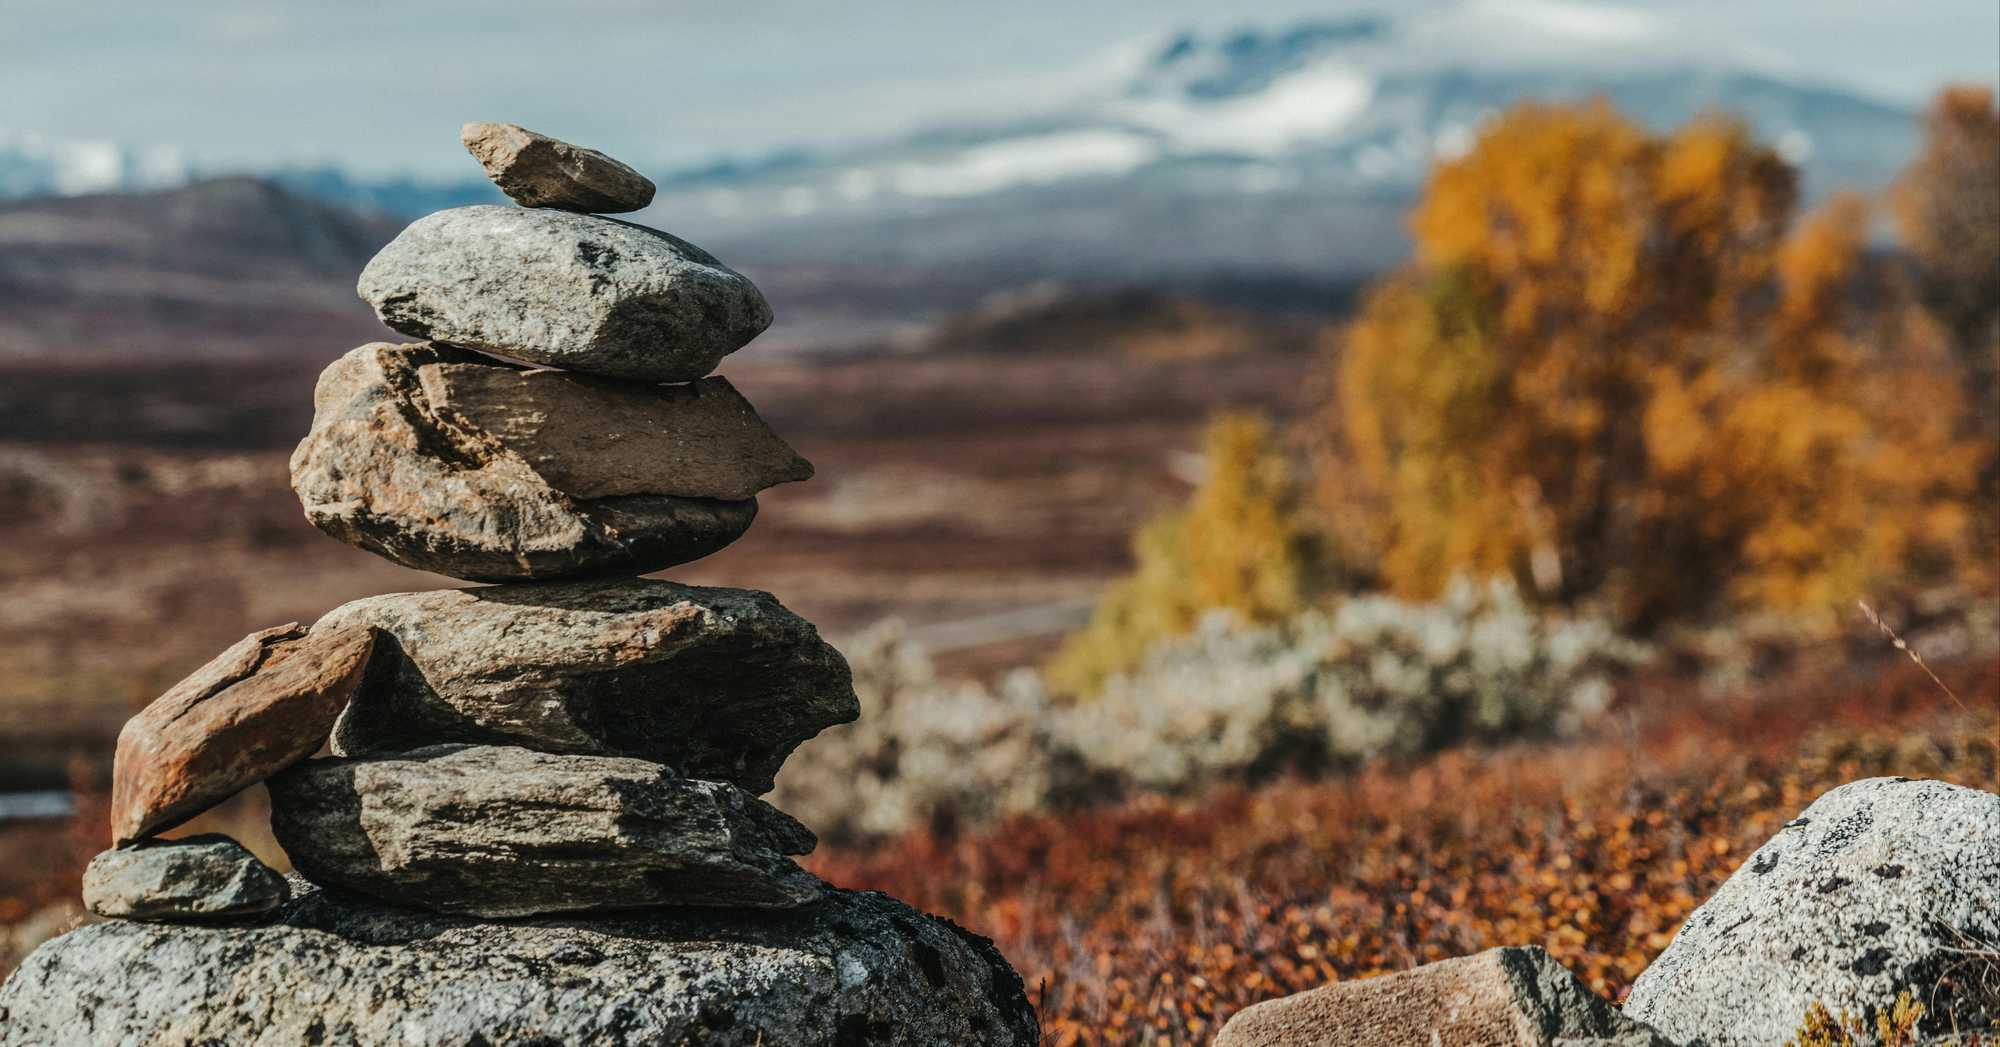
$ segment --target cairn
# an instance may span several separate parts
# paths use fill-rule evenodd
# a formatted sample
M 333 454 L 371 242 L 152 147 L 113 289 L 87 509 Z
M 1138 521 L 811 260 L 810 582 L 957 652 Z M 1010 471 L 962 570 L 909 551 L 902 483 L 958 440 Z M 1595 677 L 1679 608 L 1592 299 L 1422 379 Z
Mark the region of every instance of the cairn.
M 492 585 L 374 597 L 245 637 L 131 719 L 118 739 L 112 803 L 113 840 L 84 875 L 86 905 L 108 919 L 45 944 L 0 991 L 0 1043 L 825 1044 L 1033 1044 L 1039 1036 L 1019 978 L 986 940 L 879 894 L 836 890 L 793 863 L 816 845 L 808 828 L 759 798 L 797 745 L 859 714 L 847 663 L 810 625 L 767 594 L 638 578 L 721 550 L 752 524 L 760 491 L 813 473 L 715 367 L 769 326 L 772 314 L 758 288 L 703 250 L 667 233 L 600 216 L 647 207 L 654 185 L 615 159 L 507 124 L 469 124 L 462 141 L 516 206 L 456 207 L 415 221 L 364 268 L 358 290 L 390 328 L 421 341 L 363 345 L 331 364 L 317 382 L 313 425 L 291 460 L 292 483 L 311 522 L 329 535 L 407 566 Z M 269 785 L 274 833 L 298 873 L 288 881 L 227 836 L 158 836 L 259 781 Z

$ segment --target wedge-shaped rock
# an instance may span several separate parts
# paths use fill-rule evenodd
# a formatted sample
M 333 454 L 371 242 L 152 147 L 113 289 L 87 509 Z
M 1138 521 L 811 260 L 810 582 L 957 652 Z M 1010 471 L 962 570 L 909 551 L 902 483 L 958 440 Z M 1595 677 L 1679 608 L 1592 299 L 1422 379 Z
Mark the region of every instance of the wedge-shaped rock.
M 498 384 L 520 372 L 470 352 L 443 346 L 372 344 L 352 351 L 324 371 L 316 388 L 314 426 L 291 457 L 292 482 L 310 521 L 332 536 L 415 568 L 475 581 L 545 579 L 617 572 L 639 574 L 699 558 L 726 546 L 746 531 L 756 514 L 755 499 L 725 500 L 650 493 L 579 497 L 558 489 L 500 438 L 433 404 L 426 390 L 425 369 L 453 365 L 466 386 L 465 368 L 489 368 Z M 516 441 L 548 457 L 568 458 L 549 448 L 555 437 L 515 436 Z M 576 462 L 559 475 L 592 477 L 593 467 Z M 554 384 L 540 383 L 548 398 L 558 398 Z M 516 431 L 537 429 L 517 418 Z M 452 378 L 434 378 L 432 383 L 450 387 Z
M 82 882 L 82 897 L 89 910 L 105 917 L 164 922 L 191 922 L 244 919 L 273 911 L 290 897 L 286 880 L 234 840 L 221 834 L 207 834 L 176 840 L 150 840 L 100 853 L 87 865 Z
M 295 899 L 267 926 L 226 928 L 102 922 L 44 943 L 0 989 L 0 1044 L 79 1047 L 185 1044 L 287 1047 L 303 1044 L 550 1045 L 758 1047 L 1035 1047 L 1040 1031 L 1020 978 L 987 940 L 874 892 L 830 891 L 818 906 L 764 913 L 688 909 L 492 922 L 392 907 L 294 881 Z
M 654 184 L 634 169 L 598 151 L 574 145 L 509 123 L 479 122 L 465 124 L 461 131 L 461 142 L 484 169 L 488 177 L 511 198 L 524 206 L 554 208 L 579 212 L 614 213 L 638 210 L 650 205 L 656 190 Z
M 671 766 L 692 777 L 728 781 L 759 793 L 769 790 L 778 767 L 799 743 L 832 725 L 853 721 L 860 711 L 847 663 L 809 624 L 763 592 L 634 580 L 506 586 L 387 595 L 355 601 L 329 612 L 320 626 L 375 626 L 383 636 L 366 678 L 334 731 L 334 750 L 344 756 L 391 752 L 446 742 L 509 744 L 547 751 L 635 756 Z
M 525 462 L 551 487 L 579 500 L 638 495 L 666 495 L 734 501 L 748 499 L 772 485 L 811 478 L 812 466 L 772 431 L 725 378 L 713 377 L 685 385 L 654 386 L 603 380 L 552 370 L 529 371 L 478 363 L 433 363 L 418 367 L 427 403 L 467 433 L 487 435 Z
M 1624 1010 L 1680 1042 L 1733 1047 L 1787 1042 L 1816 1003 L 1835 1015 L 1847 1012 L 1870 1023 L 1907 991 L 1927 1009 L 1917 1031 L 1927 1037 L 2000 1027 L 2000 982 L 1992 959 L 2000 941 L 2000 795 L 1937 781 L 1877 778 L 1847 783 L 1822 795 L 1755 852 L 1683 925 L 1667 948 L 1635 981 Z
M 1563 966 L 1539 947 L 1508 947 L 1426 965 L 1393 975 L 1332 984 L 1251 1006 L 1231 1018 L 1214 1041 L 1214 1047 L 1550 1047 L 1673 1047 L 1650 1029 L 1621 1015 L 1615 1006 L 1589 991 Z
M 413 223 L 372 259 L 362 272 L 357 290 L 386 324 L 397 331 L 566 369 L 653 382 L 682 382 L 700 378 L 770 325 L 772 311 L 755 285 L 698 247 L 663 232 L 611 219 L 558 211 L 479 205 L 436 212 Z
M 317 883 L 337 885 L 389 901 L 443 912 L 494 917 L 676 905 L 784 909 L 818 900 L 823 885 L 784 856 L 809 852 L 816 842 L 805 826 L 732 784 L 682 778 L 660 765 L 629 758 L 554 755 L 501 746 L 438 746 L 397 757 L 311 760 L 272 780 L 273 831 L 299 871 Z
M 111 820 L 114 839 L 122 844 L 167 829 L 305 758 L 321 746 L 363 674 L 373 643 L 373 630 L 365 625 L 334 625 L 309 631 L 293 622 L 247 636 L 175 686 L 126 723 L 119 736 L 114 765 Z

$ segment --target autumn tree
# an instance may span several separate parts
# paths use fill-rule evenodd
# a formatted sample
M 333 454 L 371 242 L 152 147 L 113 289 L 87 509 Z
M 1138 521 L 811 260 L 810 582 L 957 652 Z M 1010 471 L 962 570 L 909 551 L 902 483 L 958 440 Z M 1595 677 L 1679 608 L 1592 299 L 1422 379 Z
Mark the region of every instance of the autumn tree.
M 1734 601 L 1793 611 L 1821 609 L 1878 581 L 1934 561 L 1958 539 L 1969 455 L 1954 435 L 1961 407 L 1936 338 L 1916 316 L 1866 317 L 1850 307 L 1850 291 L 1864 270 L 1861 205 L 1845 200 L 1793 231 L 1794 172 L 1735 122 L 1710 116 L 1665 136 L 1649 134 L 1601 103 L 1576 107 L 1521 105 L 1489 125 L 1468 155 L 1437 168 L 1413 216 L 1416 262 L 1374 289 L 1341 349 L 1336 402 L 1328 412 L 1320 488 L 1330 524 L 1354 563 L 1373 563 L 1384 586 L 1406 597 L 1434 597 L 1455 573 L 1511 574 L 1550 601 L 1598 600 L 1639 628 Z
M 1223 608 L 1259 624 L 1300 612 L 1317 591 L 1324 561 L 1304 517 L 1290 459 L 1276 443 L 1269 423 L 1256 415 L 1224 414 L 1211 423 L 1203 438 L 1202 478 L 1186 506 L 1148 521 L 1134 536 L 1135 570 L 1104 593 L 1088 625 L 1069 637 L 1047 667 L 1047 680 L 1055 691 L 1074 696 L 1093 695 L 1111 675 L 1133 668 L 1155 644 L 1190 632 L 1205 612 Z
M 1981 470 L 1980 527 L 1988 569 L 2000 551 L 2000 112 L 1991 89 L 1980 85 L 1949 88 L 1939 94 L 1926 118 L 1923 147 L 1895 189 L 1894 202 L 1900 240 L 1914 262 L 1918 295 L 1949 334 L 1962 369 L 1968 405 L 1965 433 L 1988 451 Z

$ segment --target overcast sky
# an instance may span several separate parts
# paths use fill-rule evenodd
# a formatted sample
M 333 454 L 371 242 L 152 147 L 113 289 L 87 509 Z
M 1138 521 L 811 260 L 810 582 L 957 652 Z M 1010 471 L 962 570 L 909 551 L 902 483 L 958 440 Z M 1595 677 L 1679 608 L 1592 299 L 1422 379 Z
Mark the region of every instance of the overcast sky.
M 1250 7 L 1203 0 L 918 0 L 891 4 L 822 0 L 573 0 L 528 5 L 496 0 L 160 0 L 0 0 L 0 130 L 182 147 L 210 168 L 333 161 L 372 175 L 405 171 L 428 177 L 469 174 L 455 131 L 467 119 L 507 119 L 606 149 L 643 166 L 883 135 L 959 114 L 986 115 L 1057 101 L 1108 67 L 1108 58 L 1181 28 L 1277 27 L 1301 17 L 1383 8 L 1351 0 L 1266 0 Z M 1648 4 L 1568 0 L 1519 0 L 1643 12 L 1674 25 L 1682 39 L 1723 41 L 1787 75 L 1820 80 L 1913 107 L 1945 80 L 2000 78 L 2000 3 L 1991 0 L 1669 0 Z

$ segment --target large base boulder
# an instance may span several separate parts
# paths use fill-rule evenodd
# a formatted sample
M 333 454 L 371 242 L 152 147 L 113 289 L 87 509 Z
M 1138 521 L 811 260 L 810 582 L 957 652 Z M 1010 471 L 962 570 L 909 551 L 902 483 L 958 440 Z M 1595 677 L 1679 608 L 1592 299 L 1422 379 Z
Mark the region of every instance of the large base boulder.
M 1876 777 L 1828 791 L 1760 848 L 1690 917 L 1669 946 L 1635 982 L 1624 1011 L 1681 1042 L 1713 1047 L 1782 1044 L 1800 1028 L 1813 1005 L 1872 1021 L 1906 991 L 1927 1009 L 1918 1029 L 1925 1034 L 1988 1032 L 2000 1027 L 2000 983 L 1993 971 L 1993 950 L 2000 947 L 2000 795 L 1935 781 Z
M 224 929 L 115 921 L 88 926 L 41 946 L 0 990 L 0 1045 L 7 1047 L 138 1047 L 173 1044 L 297 1045 L 419 1044 L 436 1047 L 566 1044 L 814 1047 L 818 1045 L 1034 1045 L 1039 1028 L 1018 976 L 987 940 L 876 893 L 832 892 L 817 906 L 781 912 L 661 911 L 579 919 L 485 923 L 381 906 L 293 881 L 298 895 L 269 927 Z

